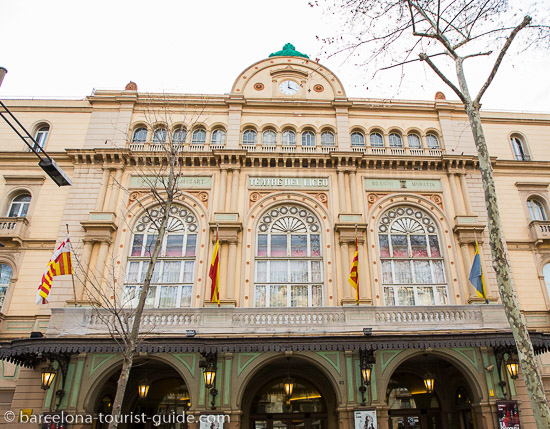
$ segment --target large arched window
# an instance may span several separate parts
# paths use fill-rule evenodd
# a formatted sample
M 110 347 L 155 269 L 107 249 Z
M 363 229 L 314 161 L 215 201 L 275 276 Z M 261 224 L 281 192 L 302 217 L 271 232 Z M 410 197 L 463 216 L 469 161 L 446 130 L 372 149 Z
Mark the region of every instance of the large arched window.
M 321 230 L 320 224 L 317 218 L 310 210 L 296 205 L 288 204 L 271 208 L 261 216 L 257 231 L 257 239 L 255 265 L 255 307 L 292 307 L 323 306 L 323 276 L 322 269 Z
M 302 133 L 302 146 L 305 147 L 314 147 L 316 144 L 315 138 L 315 134 L 311 131 L 306 131 Z
M 211 141 L 211 145 L 216 146 L 223 146 L 225 143 L 226 134 L 225 130 L 221 129 L 217 129 L 212 132 Z
M 384 143 L 383 138 L 381 134 L 377 132 L 374 132 L 370 134 L 370 141 L 371 147 L 383 147 L 384 145 Z
M 242 139 L 242 144 L 246 146 L 255 146 L 256 144 L 257 138 L 257 134 L 255 130 L 248 129 L 243 132 Z
M 46 124 L 39 127 L 36 132 L 35 136 L 35 140 L 39 148 L 44 148 L 50 129 L 49 125 Z M 37 147 L 34 148 L 37 149 Z
M 321 145 L 325 147 L 330 146 L 330 147 L 335 146 L 335 134 L 330 131 L 323 131 L 321 135 Z
M 408 144 L 409 148 L 416 149 L 422 148 L 421 147 L 421 142 L 420 138 L 417 134 L 413 133 L 411 133 L 407 135 L 408 140 Z
M 192 144 L 204 145 L 206 141 L 206 131 L 203 129 L 197 129 L 193 131 L 192 138 Z
M 529 161 L 530 157 L 525 144 L 523 140 L 520 136 L 513 135 L 510 140 L 512 147 L 515 159 L 521 161 Z
M 174 130 L 172 139 L 173 143 L 184 143 L 186 139 L 187 133 L 186 129 L 184 127 L 180 126 L 174 129 Z
M 262 145 L 265 146 L 275 146 L 276 144 L 276 135 L 275 131 L 271 130 L 267 130 L 263 132 L 262 137 Z
M 145 143 L 147 138 L 147 129 L 143 127 L 141 127 L 135 129 L 133 134 L 132 141 L 134 143 Z
M 160 128 L 154 129 L 153 138 L 153 143 L 165 143 L 166 141 L 167 136 L 167 132 L 166 128 Z
M 12 199 L 8 213 L 8 217 L 26 217 L 30 205 L 31 199 L 31 194 L 21 194 Z
M 351 143 L 352 147 L 364 147 L 365 145 L 365 139 L 364 135 L 360 132 L 353 132 L 351 135 Z
M 282 145 L 285 146 L 295 146 L 296 144 L 296 134 L 294 131 L 290 130 L 284 130 L 282 136 Z
M 196 215 L 184 206 L 175 205 L 170 208 L 170 215 L 158 260 L 155 266 L 152 280 L 146 303 L 146 307 L 164 308 L 187 307 L 191 305 L 192 288 L 196 255 L 198 225 Z M 125 286 L 124 305 L 133 306 L 137 304 L 140 288 L 145 276 L 158 234 L 158 226 L 161 222 L 162 214 L 164 209 L 158 207 L 149 210 L 149 213 L 141 215 L 134 229 L 131 248 L 128 258 L 127 273 Z
M 12 269 L 9 265 L 5 264 L 0 264 L 0 311 L 2 309 L 8 289 L 11 280 L 12 274 Z
M 448 299 L 443 256 L 439 240 L 437 228 L 432 218 L 419 209 L 408 206 L 402 206 L 387 210 L 381 218 L 378 227 L 379 251 L 384 298 L 385 305 L 447 305 Z
M 538 220 L 540 221 L 547 220 L 546 212 L 544 206 L 538 199 L 534 198 L 529 198 L 527 201 L 527 205 L 529 213 L 531 220 Z
M 390 147 L 398 148 L 402 148 L 403 146 L 401 135 L 400 135 L 396 133 L 390 133 L 389 136 L 389 143 Z
M 440 145 L 438 137 L 434 134 L 427 134 L 426 137 L 426 143 L 428 148 L 432 149 L 436 149 L 440 148 Z

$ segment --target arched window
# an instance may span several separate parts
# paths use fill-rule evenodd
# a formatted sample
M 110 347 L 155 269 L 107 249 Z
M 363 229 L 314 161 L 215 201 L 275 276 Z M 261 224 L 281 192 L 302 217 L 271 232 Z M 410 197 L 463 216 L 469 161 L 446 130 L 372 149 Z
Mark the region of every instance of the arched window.
M 211 145 L 218 146 L 223 146 L 225 143 L 226 134 L 225 130 L 221 129 L 217 129 L 213 131 L 211 138 Z
M 158 128 L 154 130 L 153 137 L 153 143 L 164 143 L 166 142 L 167 134 L 167 130 L 164 128 Z
M 243 133 L 242 140 L 242 144 L 245 145 L 251 146 L 255 146 L 257 141 L 257 134 L 255 130 L 254 130 L 248 129 L 250 130 L 245 130 Z
M 295 146 L 296 144 L 296 134 L 294 131 L 290 130 L 284 130 L 282 136 L 282 145 L 285 146 Z
M 302 133 L 302 146 L 305 147 L 313 147 L 316 145 L 315 138 L 315 134 L 311 131 L 306 131 Z
M 390 134 L 389 135 L 389 143 L 390 147 L 397 148 L 402 148 L 403 146 L 403 144 L 402 139 L 400 135 L 396 133 L 392 133 Z
M 428 148 L 431 149 L 436 149 L 440 148 L 440 145 L 438 137 L 434 134 L 428 134 L 426 137 L 426 143 Z
M 184 206 L 172 205 L 165 235 L 163 239 L 158 261 L 155 266 L 152 280 L 146 303 L 146 307 L 164 308 L 187 307 L 191 305 L 192 288 L 196 255 L 198 224 L 196 215 Z M 135 306 L 139 298 L 139 291 L 143 282 L 158 235 L 158 226 L 161 222 L 163 209 L 157 207 L 150 210 L 139 218 L 138 222 L 134 229 L 131 248 L 128 258 L 127 272 L 123 304 L 127 306 Z
M 292 307 L 323 306 L 323 286 L 321 232 L 320 224 L 316 216 L 309 210 L 303 207 L 289 204 L 273 207 L 262 215 L 257 230 L 257 239 L 255 265 L 255 307 Z
M 364 147 L 365 145 L 365 138 L 363 134 L 359 132 L 353 132 L 351 135 L 351 143 L 352 147 Z
M 527 205 L 529 213 L 531 220 L 538 220 L 540 221 L 547 220 L 546 212 L 544 206 L 540 201 L 535 198 L 529 198 L 527 201 Z
M 172 139 L 173 143 L 184 143 L 186 139 L 187 134 L 187 130 L 183 127 L 179 127 L 174 130 Z
M 411 133 L 412 134 L 408 134 L 407 138 L 408 140 L 408 144 L 409 148 L 416 149 L 422 148 L 421 147 L 421 142 L 420 138 L 417 134 Z
M 378 226 L 379 254 L 381 262 L 382 280 L 385 305 L 442 305 L 447 304 L 447 291 L 443 257 L 439 240 L 437 228 L 432 218 L 419 209 L 407 205 L 387 210 L 381 218 Z
M 12 199 L 8 213 L 8 217 L 26 217 L 29 207 L 31 200 L 31 194 L 21 194 Z
M 381 134 L 377 132 L 374 132 L 370 134 L 370 143 L 371 147 L 383 147 L 384 145 L 384 143 L 383 138 Z
M 544 279 L 548 295 L 550 298 L 550 263 L 548 263 L 544 265 L 543 270 Z
M 276 133 L 272 130 L 267 130 L 263 132 L 262 139 L 262 145 L 265 146 L 275 146 L 276 144 Z
M 193 131 L 192 138 L 192 144 L 196 144 L 200 145 L 201 144 L 205 144 L 206 140 L 206 131 L 203 129 L 197 129 Z
M 12 269 L 9 265 L 5 264 L 0 264 L 0 310 L 2 309 L 11 279 L 12 275 Z
M 530 160 L 530 158 L 525 145 L 522 139 L 518 136 L 512 136 L 511 139 L 511 143 L 514 155 L 516 160 L 522 161 L 526 161 Z
M 321 135 L 321 145 L 324 146 L 335 146 L 335 134 L 329 131 L 323 131 Z
M 145 143 L 147 138 L 147 129 L 143 127 L 141 127 L 135 129 L 133 134 L 132 143 Z
M 35 140 L 38 147 L 43 148 L 44 148 L 50 129 L 49 125 L 41 125 L 37 130 L 35 136 Z

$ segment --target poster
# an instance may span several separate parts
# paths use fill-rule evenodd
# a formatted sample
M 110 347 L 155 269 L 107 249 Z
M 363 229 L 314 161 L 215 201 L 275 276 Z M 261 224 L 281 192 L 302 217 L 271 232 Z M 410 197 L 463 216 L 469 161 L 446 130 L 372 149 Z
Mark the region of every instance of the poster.
M 499 425 L 499 429 L 521 429 L 519 417 L 519 413 L 517 401 L 497 401 L 497 412 Z
M 354 429 L 377 429 L 376 410 L 362 410 L 354 412 Z
M 222 415 L 217 415 L 211 414 L 213 415 L 201 415 L 200 424 L 200 429 L 223 429 L 224 416 Z

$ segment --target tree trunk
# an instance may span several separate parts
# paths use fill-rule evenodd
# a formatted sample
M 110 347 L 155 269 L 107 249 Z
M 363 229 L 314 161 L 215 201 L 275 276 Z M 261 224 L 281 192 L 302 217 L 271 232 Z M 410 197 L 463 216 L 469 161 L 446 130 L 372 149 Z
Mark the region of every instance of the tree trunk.
M 538 429 L 545 429 L 550 428 L 550 413 L 540 373 L 526 324 L 520 312 L 515 293 L 502 232 L 502 228 L 498 206 L 492 166 L 482 126 L 479 107 L 472 102 L 467 85 L 462 66 L 462 60 L 457 60 L 457 74 L 462 92 L 465 97 L 465 109 L 469 119 L 478 154 L 479 163 L 488 215 L 488 229 L 492 258 L 492 264 L 496 274 L 497 282 L 502 303 L 516 343 L 523 378 L 528 392 Z
M 113 421 L 109 425 L 109 429 L 116 429 L 118 425 L 117 417 L 121 415 L 122 404 L 127 386 L 128 381 L 130 374 L 134 355 L 133 351 L 124 358 L 120 376 L 118 380 L 116 394 L 114 399 L 113 404 L 111 415 L 113 416 Z

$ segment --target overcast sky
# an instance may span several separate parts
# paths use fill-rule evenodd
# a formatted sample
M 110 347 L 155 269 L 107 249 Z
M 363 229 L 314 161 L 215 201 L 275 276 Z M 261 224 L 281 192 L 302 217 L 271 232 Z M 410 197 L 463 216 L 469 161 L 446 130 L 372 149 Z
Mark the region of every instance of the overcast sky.
M 342 58 L 328 59 L 320 56 L 321 46 L 316 37 L 328 34 L 332 24 L 329 18 L 321 15 L 321 9 L 308 7 L 307 0 L 218 0 L 202 1 L 180 0 L 133 1 L 111 0 L 80 1 L 0 0 L 0 26 L 3 35 L 0 44 L 0 65 L 9 70 L 0 91 L 0 98 L 9 96 L 70 97 L 82 98 L 96 89 L 123 89 L 130 80 L 136 82 L 140 91 L 221 94 L 229 92 L 234 80 L 243 69 L 277 51 L 288 42 L 332 70 L 343 81 L 348 97 L 433 100 L 436 91 L 442 91 L 451 99 L 456 99 L 448 88 L 428 69 L 420 65 L 405 70 L 405 80 L 401 82 L 398 71 L 381 73 L 374 80 Z M 501 71 L 484 97 L 483 109 L 550 112 L 550 61 L 546 53 L 535 58 L 528 54 L 507 57 Z M 482 62 L 475 62 L 470 70 L 471 85 L 475 86 L 485 75 Z

